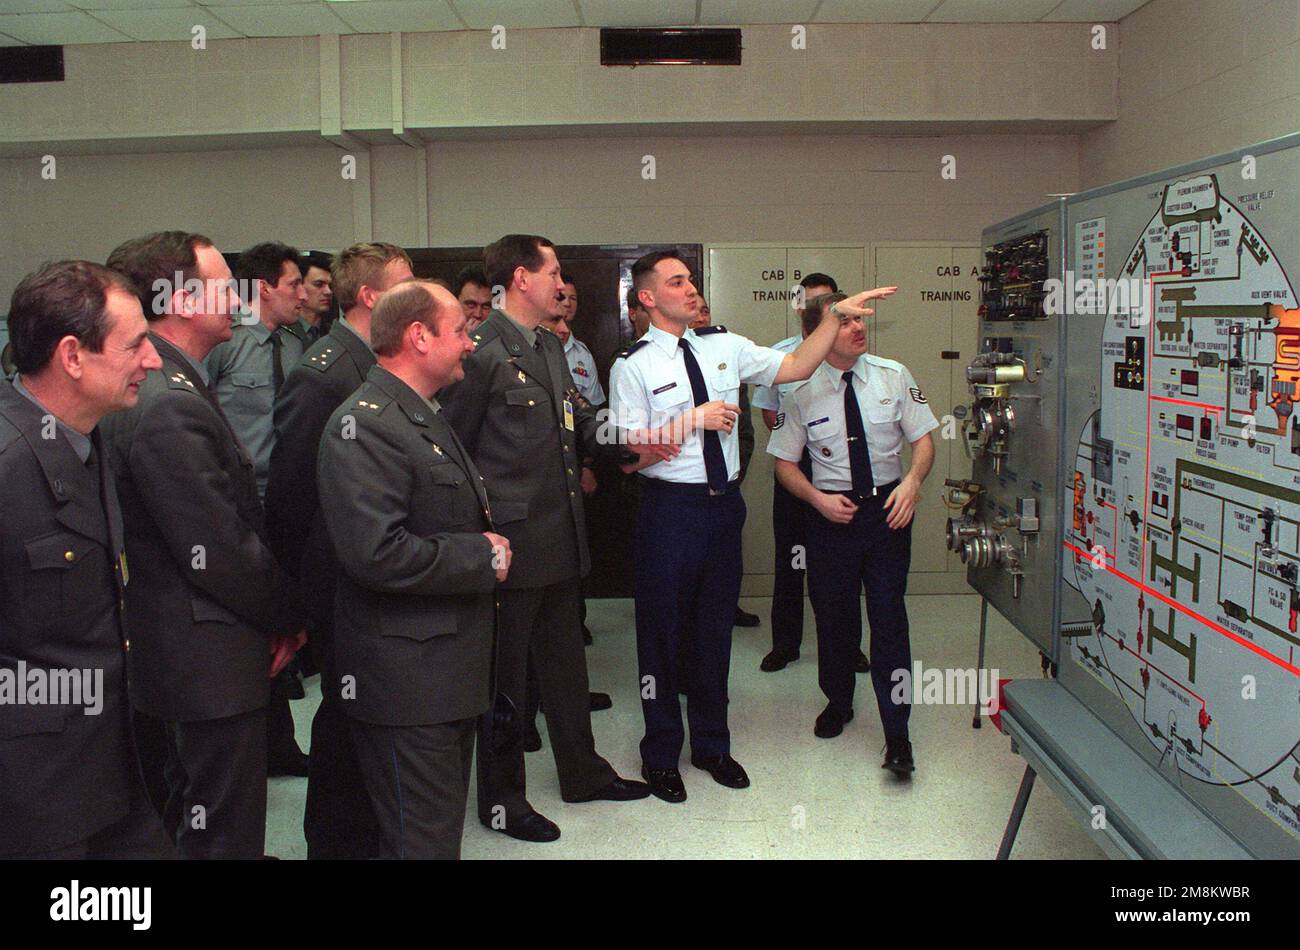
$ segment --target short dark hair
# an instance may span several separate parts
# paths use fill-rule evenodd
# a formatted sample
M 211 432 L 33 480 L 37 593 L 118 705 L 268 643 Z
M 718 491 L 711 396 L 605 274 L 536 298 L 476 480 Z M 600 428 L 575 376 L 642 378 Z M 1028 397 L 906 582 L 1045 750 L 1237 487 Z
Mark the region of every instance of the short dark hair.
M 315 267 L 331 273 L 333 260 L 331 255 L 318 251 L 307 251 L 302 253 L 299 262 L 300 270 L 305 280 L 309 268 Z
M 634 295 L 649 284 L 651 276 L 658 263 L 669 259 L 684 260 L 677 249 L 671 249 L 652 252 L 641 257 L 631 267 L 632 289 Z
M 825 273 L 815 272 L 805 276 L 800 282 L 799 286 L 806 288 L 814 286 L 829 286 L 832 293 L 839 293 L 839 288 L 837 282 L 831 277 Z
M 92 352 L 101 353 L 110 328 L 106 308 L 110 288 L 115 288 L 133 297 L 137 296 L 135 287 L 125 276 L 105 266 L 85 261 L 71 260 L 44 264 L 20 282 L 13 292 L 8 319 L 13 361 L 18 374 L 35 374 L 49 365 L 61 338 L 71 335 Z
M 140 300 L 143 312 L 148 320 L 155 321 L 166 315 L 166 306 L 154 306 L 155 301 L 162 302 L 154 283 L 165 280 L 168 286 L 172 285 L 178 271 L 185 282 L 198 278 L 198 268 L 196 250 L 200 247 L 213 246 L 213 241 L 201 234 L 176 230 L 167 230 L 153 233 L 123 242 L 111 252 L 106 263 L 108 267 L 125 276 L 134 286 L 134 292 Z M 182 288 L 172 287 L 173 292 Z
M 242 252 L 239 256 L 234 272 L 235 277 L 242 281 L 260 280 L 273 287 L 277 285 L 282 273 L 283 263 L 288 261 L 298 265 L 301 256 L 295 248 L 280 242 L 272 241 L 255 245 Z
M 508 234 L 487 246 L 484 251 L 484 266 L 489 282 L 489 288 L 496 286 L 509 287 L 515 270 L 521 266 L 530 272 L 535 272 L 541 269 L 544 260 L 542 248 L 554 248 L 554 244 L 546 238 L 536 235 Z
M 799 311 L 801 326 L 804 335 L 809 334 L 815 330 L 821 321 L 824 309 L 829 305 L 847 299 L 849 295 L 839 292 L 834 292 L 815 296 L 807 300 L 804 308 Z
M 401 352 L 404 332 L 413 322 L 421 322 L 435 335 L 439 335 L 438 318 L 440 309 L 435 296 L 429 289 L 430 281 L 406 281 L 383 293 L 372 310 L 370 332 L 370 345 L 378 356 L 392 356 Z
M 491 286 L 482 267 L 469 265 L 460 270 L 451 286 L 452 293 L 458 298 L 465 285 L 472 283 L 490 290 Z

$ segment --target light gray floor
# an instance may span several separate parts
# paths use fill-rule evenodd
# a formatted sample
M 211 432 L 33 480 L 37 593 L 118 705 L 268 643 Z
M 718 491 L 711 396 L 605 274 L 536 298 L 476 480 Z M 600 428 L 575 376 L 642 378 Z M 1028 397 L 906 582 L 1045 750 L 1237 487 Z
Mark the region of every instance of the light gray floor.
M 689 751 L 684 751 L 681 769 L 690 798 L 675 806 L 652 798 L 634 803 L 563 804 L 543 724 L 543 750 L 527 755 L 530 802 L 562 828 L 561 840 L 548 844 L 519 843 L 481 827 L 474 816 L 473 784 L 463 845 L 464 858 L 992 858 L 996 852 L 1025 764 L 1009 750 L 1009 740 L 987 724 L 972 731 L 970 707 L 915 706 L 910 723 L 918 769 L 912 782 L 903 785 L 879 767 L 884 739 L 868 676 L 859 677 L 855 719 L 836 740 L 820 740 L 812 734 L 813 722 L 826 703 L 818 688 L 811 609 L 806 617 L 804 649 L 800 661 L 775 674 L 761 673 L 757 664 L 770 647 L 769 600 L 755 597 L 741 604 L 762 617 L 762 627 L 735 629 L 730 679 L 732 752 L 752 778 L 749 790 L 729 790 L 689 766 Z M 638 744 L 643 727 L 637 691 L 632 601 L 591 600 L 588 621 L 596 642 L 587 652 L 592 688 L 613 694 L 614 709 L 592 715 L 598 749 L 624 777 L 639 778 Z M 973 595 L 908 597 L 913 657 L 927 666 L 969 668 L 976 664 L 979 598 Z M 1104 854 L 1041 781 L 1033 791 L 1012 858 L 1101 858 Z M 305 858 L 301 827 L 306 779 L 275 779 L 270 782 L 267 851 L 282 858 Z M 1037 650 L 991 609 L 986 663 L 1008 678 L 1041 676 Z M 308 682 L 308 699 L 292 703 L 300 745 L 308 750 L 310 718 L 320 697 L 317 677 Z

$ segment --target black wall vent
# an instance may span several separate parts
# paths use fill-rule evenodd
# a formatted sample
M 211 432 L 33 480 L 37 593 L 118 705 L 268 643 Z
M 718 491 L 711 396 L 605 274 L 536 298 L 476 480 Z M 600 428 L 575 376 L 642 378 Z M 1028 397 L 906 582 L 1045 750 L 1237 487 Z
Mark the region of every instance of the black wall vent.
M 703 28 L 626 29 L 602 28 L 601 33 L 601 64 L 606 66 L 665 65 L 741 65 L 742 31 L 736 28 Z
M 64 81 L 64 62 L 62 46 L 23 46 L 0 48 L 0 83 L 60 82 Z

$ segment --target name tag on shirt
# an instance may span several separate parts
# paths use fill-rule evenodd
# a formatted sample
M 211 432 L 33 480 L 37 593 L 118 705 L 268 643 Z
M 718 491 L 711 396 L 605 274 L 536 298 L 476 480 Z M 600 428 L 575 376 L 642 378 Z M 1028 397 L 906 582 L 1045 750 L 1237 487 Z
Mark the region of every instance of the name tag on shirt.
M 567 430 L 574 431 L 575 426 L 574 421 L 574 410 L 572 402 L 566 398 L 563 403 L 564 419 L 564 423 Z
M 675 381 L 664 385 L 652 391 L 652 395 L 657 395 L 677 387 L 678 383 Z
M 828 416 L 807 422 L 808 429 L 813 427 L 830 421 L 830 417 Z

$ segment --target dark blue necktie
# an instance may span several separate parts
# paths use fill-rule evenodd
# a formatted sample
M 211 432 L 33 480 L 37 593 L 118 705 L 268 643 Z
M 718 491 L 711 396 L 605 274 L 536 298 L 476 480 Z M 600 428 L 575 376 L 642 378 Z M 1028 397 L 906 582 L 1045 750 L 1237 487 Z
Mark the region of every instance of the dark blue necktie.
M 870 457 L 862 416 L 853 386 L 854 373 L 850 370 L 841 374 L 845 384 L 844 406 L 852 484 L 854 493 L 863 498 L 870 497 L 874 491 L 874 478 L 871 470 Z
M 706 429 L 703 433 L 703 452 L 709 488 L 713 491 L 718 492 L 724 491 L 728 483 L 726 463 L 718 431 Z M 679 339 L 679 345 L 682 350 L 694 400 L 695 407 L 701 406 L 709 401 L 706 385 L 698 363 L 690 346 L 685 339 Z

